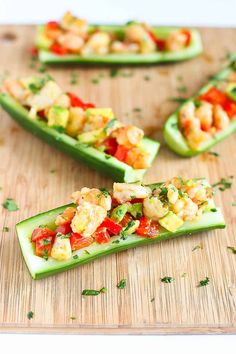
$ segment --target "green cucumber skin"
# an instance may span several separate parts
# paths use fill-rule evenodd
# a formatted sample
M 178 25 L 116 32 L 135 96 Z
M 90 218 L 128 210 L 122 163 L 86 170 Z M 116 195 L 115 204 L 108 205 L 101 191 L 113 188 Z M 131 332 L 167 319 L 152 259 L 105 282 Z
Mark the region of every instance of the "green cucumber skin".
M 46 64 L 68 64 L 73 63 L 96 64 L 132 64 L 136 65 L 176 62 L 190 59 L 202 53 L 202 47 L 201 38 L 199 32 L 194 29 L 190 29 L 192 37 L 192 43 L 186 48 L 177 52 L 159 52 L 148 54 L 119 54 L 97 55 L 86 56 L 74 55 L 64 55 L 62 56 L 51 53 L 41 44 L 40 35 L 43 30 L 44 26 L 39 26 L 37 31 L 36 44 L 39 50 L 39 57 L 40 61 Z M 166 27 L 153 27 L 154 32 L 161 36 L 165 36 L 169 33 L 178 28 Z M 98 25 L 103 31 L 118 31 L 122 30 L 123 26 L 111 26 L 113 25 L 102 26 Z M 90 26 L 90 28 L 94 28 L 94 26 Z
M 167 120 L 164 127 L 163 133 L 165 141 L 168 147 L 178 155 L 185 157 L 193 157 L 198 155 L 209 150 L 214 146 L 227 137 L 236 131 L 236 120 L 232 121 L 227 129 L 219 133 L 210 141 L 202 145 L 201 149 L 196 150 L 192 150 L 188 145 L 186 140 L 181 132 L 178 127 L 178 115 L 181 108 L 186 102 L 194 100 L 197 96 L 207 91 L 211 86 L 216 84 L 218 79 L 224 79 L 229 74 L 232 69 L 229 67 L 221 71 L 216 75 L 214 79 L 210 81 L 199 90 L 198 93 L 187 100 L 179 107 L 177 111 L 172 114 Z
M 33 230 L 41 224 L 51 227 L 55 227 L 54 221 L 56 216 L 60 213 L 67 207 L 74 204 L 68 204 L 34 216 L 21 222 L 16 225 L 16 231 L 22 252 L 29 271 L 34 279 L 40 279 L 64 271 L 71 269 L 75 267 L 92 261 L 100 257 L 132 248 L 134 247 L 146 245 L 174 238 L 178 236 L 186 235 L 190 235 L 198 232 L 225 228 L 225 224 L 223 216 L 219 208 L 216 212 L 209 211 L 203 214 L 202 218 L 200 220 L 193 222 L 186 222 L 177 232 L 173 233 L 170 232 L 161 228 L 158 237 L 154 238 L 143 238 L 136 235 L 130 235 L 126 240 L 122 240 L 117 244 L 112 242 L 120 237 L 118 236 L 112 237 L 112 241 L 110 243 L 101 245 L 95 244 L 73 253 L 74 254 L 79 254 L 77 259 L 72 258 L 67 261 L 56 261 L 51 258 L 47 261 L 35 255 L 34 252 L 33 245 L 30 240 L 31 235 Z M 159 184 L 154 184 L 149 187 L 154 188 Z M 84 250 L 88 250 L 90 254 L 85 253 Z
M 27 130 L 45 141 L 51 145 L 68 154 L 74 158 L 82 162 L 91 168 L 96 170 L 118 182 L 134 182 L 142 180 L 147 170 L 144 169 L 140 170 L 136 170 L 124 163 L 112 157 L 108 159 L 105 158 L 106 154 L 103 153 L 92 147 L 84 146 L 78 143 L 78 141 L 67 135 L 60 133 L 53 128 L 48 127 L 46 123 L 38 120 L 34 120 L 28 116 L 28 111 L 24 108 L 11 97 L 4 93 L 0 93 L 0 103 L 4 109 L 6 111 L 22 126 Z M 143 145 L 150 154 L 150 163 L 151 165 L 158 151 L 160 146 L 159 142 L 153 140 L 146 137 L 143 140 Z

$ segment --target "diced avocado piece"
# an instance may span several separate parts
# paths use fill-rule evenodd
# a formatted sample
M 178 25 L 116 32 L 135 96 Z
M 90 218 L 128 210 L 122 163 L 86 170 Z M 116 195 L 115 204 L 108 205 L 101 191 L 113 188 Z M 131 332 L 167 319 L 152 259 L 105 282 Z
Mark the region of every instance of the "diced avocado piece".
M 230 83 L 227 87 L 225 91 L 228 96 L 235 101 L 236 101 L 236 83 Z
M 93 144 L 97 142 L 97 141 L 106 137 L 105 133 L 104 133 L 103 129 L 96 129 L 98 130 L 94 130 L 80 134 L 79 134 L 77 138 L 80 143 L 89 144 Z
M 111 219 L 118 223 L 123 219 L 128 210 L 128 205 L 126 204 L 122 204 L 124 205 L 120 205 L 113 209 L 112 213 L 111 214 Z
M 158 220 L 161 226 L 168 230 L 169 231 L 174 232 L 182 226 L 184 222 L 183 221 L 182 219 L 177 216 L 177 215 L 170 211 L 162 218 Z
M 127 225 L 122 231 L 123 235 L 127 236 L 132 234 L 135 233 L 135 232 L 139 226 L 140 222 L 139 220 L 131 220 Z
M 106 118 L 110 119 L 114 118 L 114 114 L 111 108 L 88 108 L 86 111 L 86 115 L 88 116 L 92 116 L 99 115 Z
M 128 207 L 128 212 L 135 218 L 140 218 L 143 214 L 143 207 L 142 203 L 133 203 L 135 204 L 130 204 L 129 209 Z
M 66 127 L 69 117 L 69 110 L 66 108 L 59 106 L 53 106 L 49 109 L 48 116 L 48 125 L 51 126 L 63 127 L 64 128 Z

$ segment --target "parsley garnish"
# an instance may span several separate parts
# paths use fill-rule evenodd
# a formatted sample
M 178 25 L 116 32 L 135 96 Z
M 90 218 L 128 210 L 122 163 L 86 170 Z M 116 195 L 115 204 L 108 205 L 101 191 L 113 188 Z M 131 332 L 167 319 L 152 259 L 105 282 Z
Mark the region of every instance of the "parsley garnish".
M 66 239 L 71 237 L 71 233 L 69 232 L 70 233 L 64 234 L 61 235 L 61 239 Z
M 109 195 L 109 191 L 105 188 L 100 188 L 100 190 L 102 194 L 103 195 L 107 198 Z
M 30 311 L 29 311 L 27 315 L 27 316 L 29 320 L 33 319 L 34 315 L 34 312 Z
M 78 259 L 79 258 L 77 254 L 73 256 L 73 259 Z
M 233 254 L 236 254 L 236 247 L 228 246 L 227 249 L 231 250 Z
M 120 243 L 120 240 L 118 239 L 111 242 L 114 244 L 116 244 Z
M 99 290 L 89 289 L 84 289 L 81 294 L 85 296 L 96 296 L 100 294 L 101 293 L 105 293 L 107 292 L 107 288 L 103 287 Z
M 5 232 L 9 232 L 10 228 L 6 226 L 4 226 L 2 231 Z
M 127 280 L 125 279 L 124 279 L 120 280 L 121 281 L 117 284 L 117 288 L 119 289 L 123 289 L 126 288 L 127 282 Z
M 204 248 L 200 245 L 196 245 L 192 250 L 193 251 L 201 249 L 202 249 Z
M 71 316 L 70 319 L 72 320 L 76 320 L 78 318 L 74 316 Z
M 169 283 L 174 282 L 175 278 L 167 276 L 162 278 L 161 277 L 161 282 L 165 283 Z
M 210 280 L 207 276 L 205 279 L 199 281 L 199 283 L 197 287 L 202 287 L 208 285 Z
M 156 299 L 154 297 L 150 300 L 152 302 Z
M 145 81 L 148 81 L 152 78 L 148 75 L 146 75 L 143 77 Z
M 71 75 L 70 84 L 74 85 L 78 83 L 78 73 L 74 72 L 71 72 Z
M 133 112 L 141 112 L 142 110 L 142 109 L 138 107 L 134 107 L 136 108 L 133 108 Z
M 187 87 L 184 85 L 179 86 L 181 87 L 177 87 L 177 91 L 180 93 L 186 93 L 187 91 Z
M 217 209 L 215 208 L 211 208 L 210 211 L 213 212 L 217 212 Z
M 117 68 L 112 68 L 110 71 L 110 77 L 114 78 L 114 77 L 118 76 L 119 71 L 118 70 Z
M 88 250 L 84 250 L 84 253 L 90 255 L 90 252 Z
M 110 155 L 106 154 L 105 155 L 105 159 L 110 159 L 112 157 Z
M 113 127 L 117 120 L 118 119 L 114 118 L 110 120 L 106 125 L 103 130 L 104 130 L 104 131 L 106 134 L 108 129 Z
M 38 72 L 42 73 L 45 73 L 46 69 L 46 66 L 43 64 L 39 66 L 38 71 Z
M 209 151 L 208 154 L 216 157 L 219 157 L 221 155 L 219 153 L 211 151 Z
M 233 179 L 233 176 L 229 176 L 228 179 L 228 180 L 225 178 L 220 178 L 222 179 L 218 182 L 213 184 L 212 187 L 219 187 L 217 188 L 221 191 L 226 191 L 224 190 L 229 189 L 232 187 L 232 183 L 233 182 L 229 181 Z
M 99 83 L 99 79 L 95 78 L 91 80 L 91 83 L 94 84 L 98 84 Z
M 188 99 L 181 97 L 170 97 L 169 100 L 170 101 L 182 104 L 183 103 Z
M 47 245 L 51 244 L 51 241 L 48 239 L 43 239 L 42 242 L 43 240 L 43 245 Z
M 45 248 L 42 252 L 42 256 L 47 262 L 48 258 L 48 250 L 46 249 Z
M 9 211 L 15 211 L 19 210 L 19 209 L 15 202 L 12 198 L 6 198 L 4 202 L 2 204 L 3 207 Z

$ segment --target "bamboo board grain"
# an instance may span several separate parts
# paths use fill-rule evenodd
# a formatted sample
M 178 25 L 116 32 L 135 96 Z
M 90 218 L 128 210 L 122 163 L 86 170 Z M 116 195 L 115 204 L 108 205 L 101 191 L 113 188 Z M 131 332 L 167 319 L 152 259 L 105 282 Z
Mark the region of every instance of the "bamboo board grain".
M 103 177 L 47 145 L 18 126 L 2 109 L 0 115 L 0 196 L 1 202 L 7 197 L 15 198 L 20 210 L 11 213 L 1 207 L 0 231 L 5 226 L 10 227 L 10 232 L 2 232 L 0 240 L 0 332 L 118 333 L 236 333 L 236 256 L 227 250 L 227 246 L 236 246 L 236 207 L 231 206 L 236 197 L 236 188 L 234 183 L 232 190 L 216 193 L 217 204 L 222 207 L 227 225 L 226 229 L 173 240 L 112 255 L 59 275 L 37 281 L 32 280 L 23 261 L 14 229 L 16 222 L 42 211 L 67 203 L 71 192 L 84 186 L 112 186 L 112 181 Z M 194 60 L 177 64 L 128 68 L 121 68 L 120 73 L 127 74 L 111 78 L 109 67 L 62 67 L 46 69 L 68 90 L 73 90 L 86 100 L 96 102 L 97 106 L 111 106 L 118 117 L 127 122 L 141 126 L 147 134 L 162 141 L 161 129 L 166 118 L 178 105 L 167 100 L 171 96 L 179 96 L 177 88 L 184 85 L 188 87 L 187 95 L 191 95 L 205 83 L 209 77 L 226 64 L 224 58 L 227 51 L 236 52 L 235 29 L 201 29 L 205 53 Z M 162 144 L 159 156 L 145 178 L 146 183 L 164 180 L 173 176 L 194 177 L 205 176 L 213 183 L 224 177 L 236 175 L 235 134 L 213 149 L 220 154 L 219 158 L 206 154 L 190 159 L 178 158 Z M 0 72 L 2 76 L 9 74 L 13 77 L 31 74 L 36 70 L 31 68 L 29 51 L 32 45 L 35 28 L 24 26 L 0 26 Z M 85 288 L 97 288 L 108 287 L 108 293 L 100 296 L 83 298 L 80 292 Z M 196 288 L 198 281 L 206 276 L 210 277 L 210 285 L 202 288 Z M 117 290 L 116 285 L 121 278 L 127 278 L 128 284 L 126 290 Z M 175 282 L 171 284 L 162 284 L 159 278 L 167 275 L 175 277 Z M 71 71 L 79 74 L 78 85 L 70 85 Z M 34 311 L 34 318 L 28 321 L 27 316 L 28 311 Z M 200 244 L 203 250 L 192 251 L 193 247 Z M 99 84 L 93 84 L 91 80 L 99 78 Z M 141 108 L 141 112 L 134 112 L 134 108 Z M 180 277 L 185 272 L 187 277 Z

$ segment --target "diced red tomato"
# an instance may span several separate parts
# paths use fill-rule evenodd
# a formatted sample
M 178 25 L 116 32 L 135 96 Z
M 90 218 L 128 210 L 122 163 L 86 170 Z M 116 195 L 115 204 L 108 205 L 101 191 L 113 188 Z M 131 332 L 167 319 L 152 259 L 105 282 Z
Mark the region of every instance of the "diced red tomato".
M 120 225 L 123 227 L 127 226 L 128 223 L 133 220 L 132 216 L 128 213 L 126 213 L 122 220 L 121 219 Z
M 210 89 L 199 97 L 200 100 L 203 100 L 208 102 L 214 105 L 220 104 L 219 105 L 223 106 L 227 100 L 228 99 L 225 93 L 221 92 L 221 91 L 214 87 L 211 87 Z
M 125 162 L 126 160 L 129 149 L 122 145 L 118 145 L 117 148 L 116 153 L 115 151 L 114 157 L 115 157 L 122 162 Z
M 232 101 L 234 100 L 228 99 L 227 99 L 223 106 L 223 108 L 226 112 L 228 114 L 229 118 L 234 118 L 232 117 L 236 116 L 236 102 Z
M 36 240 L 37 240 L 49 237 L 55 237 L 56 233 L 56 232 L 46 227 L 41 227 L 34 229 L 31 238 L 32 242 L 36 242 Z
M 43 110 L 39 111 L 38 110 L 37 114 L 39 117 L 43 119 L 46 118 L 45 111 Z
M 35 57 L 38 55 L 38 49 L 36 47 L 32 47 L 30 51 L 32 56 Z
M 35 254 L 38 256 L 43 257 L 47 258 L 46 257 L 50 256 L 53 242 L 53 237 L 45 237 L 43 238 L 37 239 L 35 243 Z
M 59 28 L 59 23 L 55 21 L 49 21 L 46 25 L 46 30 L 51 30 L 49 31 L 56 30 Z
M 186 37 L 186 40 L 185 45 L 188 46 L 189 45 L 191 41 L 191 36 L 192 38 L 191 33 L 189 30 L 185 29 L 183 29 L 182 32 Z
M 119 202 L 112 196 L 111 195 L 112 203 L 113 208 L 114 207 L 119 205 Z
M 110 138 L 106 139 L 103 143 L 103 145 L 104 145 L 106 149 L 105 150 L 106 153 L 113 156 L 116 152 L 118 144 L 115 138 Z
M 163 39 L 159 39 L 155 33 L 151 31 L 148 32 L 148 33 L 151 38 L 159 49 L 160 50 L 164 50 L 166 45 L 166 41 Z
M 159 228 L 158 223 L 155 222 L 150 219 L 149 219 L 144 216 L 139 219 L 140 223 L 138 228 L 136 231 L 137 234 L 144 237 L 153 237 L 158 235 Z
M 53 43 L 50 47 L 50 51 L 51 51 L 56 54 L 59 55 L 64 55 L 68 53 L 67 49 L 63 47 L 62 47 L 56 43 Z
M 100 226 L 101 227 L 105 227 L 112 235 L 116 235 L 122 230 L 122 226 L 118 224 L 114 221 L 111 219 L 107 217 L 106 219 L 105 217 L 105 219 Z
M 56 228 L 56 232 L 65 235 L 72 232 L 72 230 L 70 224 L 71 223 L 66 223 L 68 224 L 61 225 Z
M 99 227 L 94 234 L 95 241 L 100 244 L 107 243 L 110 241 L 110 236 L 106 228 L 104 227 Z
M 77 233 L 72 232 L 71 235 L 70 240 L 72 251 L 74 251 L 88 246 L 92 244 L 94 241 L 93 237 L 85 237 Z
M 139 198 L 134 198 L 129 202 L 132 204 L 139 203 L 143 203 L 143 199 Z
M 96 106 L 92 103 L 85 103 L 76 95 L 72 93 L 68 93 L 68 95 L 70 98 L 70 102 L 72 107 L 79 107 L 85 110 L 86 109 L 90 108 L 94 108 Z

